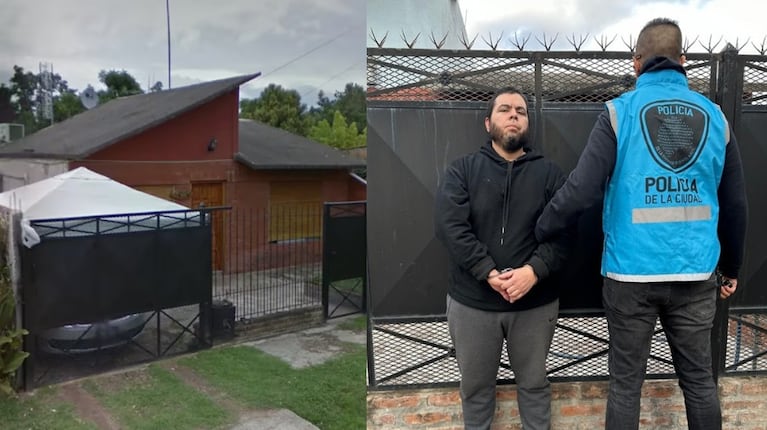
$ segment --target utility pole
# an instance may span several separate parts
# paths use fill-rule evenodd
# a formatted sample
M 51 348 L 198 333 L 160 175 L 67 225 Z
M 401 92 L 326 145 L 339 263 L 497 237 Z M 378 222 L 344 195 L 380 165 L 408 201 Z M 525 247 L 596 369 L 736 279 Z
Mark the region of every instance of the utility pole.
M 169 1 L 170 0 L 166 0 L 166 10 L 167 32 L 167 45 L 168 67 L 168 89 L 171 89 L 171 41 L 170 24 Z

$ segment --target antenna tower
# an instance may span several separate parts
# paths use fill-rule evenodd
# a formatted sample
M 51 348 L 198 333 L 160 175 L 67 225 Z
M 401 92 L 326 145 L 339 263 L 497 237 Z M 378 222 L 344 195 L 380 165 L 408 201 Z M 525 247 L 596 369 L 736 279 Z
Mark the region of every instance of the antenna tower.
M 41 62 L 39 64 L 39 72 L 41 88 L 40 92 L 41 96 L 41 109 L 40 114 L 41 118 L 49 120 L 52 125 L 54 120 L 53 115 L 53 102 L 52 98 L 53 86 L 52 72 L 53 68 L 52 64 Z

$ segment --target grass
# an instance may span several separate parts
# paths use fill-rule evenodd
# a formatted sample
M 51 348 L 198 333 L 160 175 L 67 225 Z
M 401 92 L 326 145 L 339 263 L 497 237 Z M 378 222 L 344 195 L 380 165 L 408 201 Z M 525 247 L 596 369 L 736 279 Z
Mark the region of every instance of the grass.
M 323 430 L 354 430 L 366 427 L 365 347 L 357 344 L 344 344 L 344 353 L 326 363 L 302 369 L 294 369 L 279 359 L 247 346 L 231 346 L 202 351 L 194 355 L 177 358 L 173 361 L 194 370 L 207 384 L 224 393 L 245 411 L 260 408 L 287 408 Z M 188 385 L 164 366 L 154 364 L 142 369 L 90 378 L 77 383 L 94 396 L 123 429 L 224 429 L 237 421 L 236 413 Z M 0 398 L 0 430 L 93 430 L 96 426 L 78 416 L 73 406 L 62 399 L 56 387 L 48 387 L 14 398 Z M 361 316 L 339 323 L 339 329 L 360 331 L 365 329 L 366 317 Z
M 363 315 L 363 316 L 356 317 L 342 322 L 338 326 L 339 329 L 353 331 L 364 332 L 367 328 L 367 317 Z
M 224 424 L 236 420 L 222 408 L 199 392 L 185 384 L 171 373 L 153 364 L 141 372 L 132 372 L 88 380 L 85 386 L 112 414 L 121 423 L 121 428 L 140 430 L 164 429 L 217 428 Z
M 48 388 L 35 391 L 33 395 L 25 394 L 15 398 L 0 398 L 0 428 L 7 430 L 48 430 L 52 429 L 63 430 L 85 430 L 96 429 L 95 425 L 84 421 L 75 416 L 72 405 L 67 404 L 56 396 L 56 389 Z
M 287 408 L 324 430 L 365 429 L 366 398 L 365 393 L 365 349 L 358 345 L 350 345 L 350 351 L 336 359 L 317 366 L 301 369 L 295 369 L 276 358 L 249 347 L 236 347 L 213 351 L 205 351 L 194 356 L 181 360 L 181 364 L 192 368 L 220 390 L 228 393 L 252 408 L 268 407 Z
M 336 281 L 331 284 L 331 288 L 340 291 L 347 293 L 355 293 L 361 296 L 362 292 L 362 286 L 363 278 L 351 278 L 347 279 Z

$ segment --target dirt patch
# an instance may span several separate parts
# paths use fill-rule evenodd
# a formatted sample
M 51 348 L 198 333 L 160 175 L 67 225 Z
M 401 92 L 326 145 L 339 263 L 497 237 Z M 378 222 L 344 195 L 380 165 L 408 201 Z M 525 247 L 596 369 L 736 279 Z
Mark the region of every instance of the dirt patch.
M 150 387 L 153 383 L 153 379 L 145 367 L 124 371 L 120 371 L 110 374 L 102 375 L 88 379 L 98 387 L 99 392 L 108 393 L 114 393 L 123 391 L 127 388 L 141 388 Z
M 99 429 L 114 430 L 120 429 L 120 427 L 112 416 L 95 397 L 88 392 L 78 383 L 69 383 L 61 386 L 58 392 L 59 397 L 64 401 L 73 405 L 76 415 L 82 419 L 94 423 Z
M 246 410 L 241 404 L 233 399 L 227 394 L 210 385 L 206 380 L 191 369 L 176 362 L 166 361 L 158 364 L 164 369 L 173 374 L 187 385 L 200 392 L 205 394 L 211 400 L 235 416 L 241 416 Z

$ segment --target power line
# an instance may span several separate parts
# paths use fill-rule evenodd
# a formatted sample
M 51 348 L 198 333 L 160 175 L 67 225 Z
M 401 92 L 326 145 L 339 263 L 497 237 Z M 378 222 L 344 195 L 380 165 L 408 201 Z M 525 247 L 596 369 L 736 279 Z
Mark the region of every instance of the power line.
M 348 66 L 339 72 L 333 75 L 323 82 L 318 85 L 317 89 L 321 89 L 322 86 L 336 78 L 342 75 L 348 71 L 360 65 L 356 62 Z M 308 90 L 304 93 L 299 97 L 303 98 L 309 94 L 313 90 Z
M 303 53 L 292 59 L 286 62 L 272 70 L 261 75 L 261 79 L 265 78 L 264 77 L 284 68 L 293 63 L 324 47 L 335 41 L 349 32 L 353 29 L 360 26 L 353 26 L 348 28 L 339 34 L 327 40 Z

